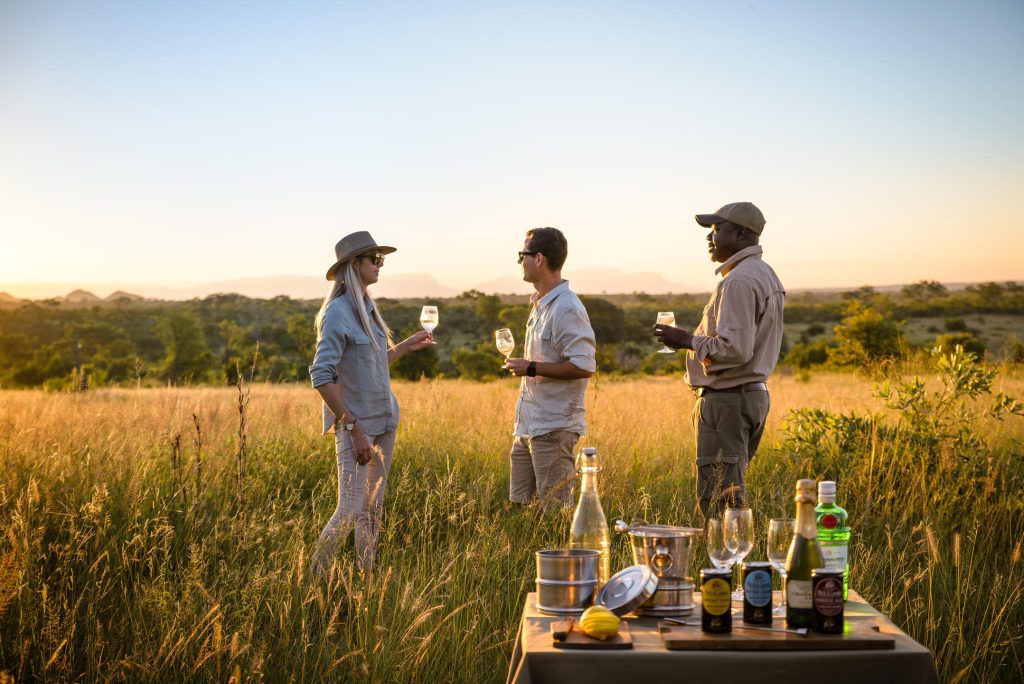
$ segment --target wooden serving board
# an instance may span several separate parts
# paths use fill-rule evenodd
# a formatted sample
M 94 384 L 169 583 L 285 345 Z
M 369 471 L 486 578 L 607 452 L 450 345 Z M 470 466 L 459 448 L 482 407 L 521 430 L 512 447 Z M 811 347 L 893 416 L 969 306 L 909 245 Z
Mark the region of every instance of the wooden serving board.
M 741 628 L 734 615 L 733 633 L 727 634 L 705 634 L 699 626 L 680 626 L 665 622 L 659 623 L 659 631 L 666 648 L 672 650 L 882 650 L 895 648 L 895 637 L 880 630 L 876 624 L 862 621 L 846 621 L 844 634 L 838 635 L 828 635 L 811 632 L 804 636 L 782 632 L 782 624 L 776 626 L 777 632 Z
M 603 641 L 586 635 L 579 631 L 578 624 L 573 624 L 568 636 L 563 640 L 554 637 L 555 633 L 564 633 L 568 627 L 567 621 L 554 621 L 551 626 L 553 647 L 563 649 L 600 650 L 633 649 L 633 640 L 628 625 L 625 621 L 620 622 L 618 634 Z

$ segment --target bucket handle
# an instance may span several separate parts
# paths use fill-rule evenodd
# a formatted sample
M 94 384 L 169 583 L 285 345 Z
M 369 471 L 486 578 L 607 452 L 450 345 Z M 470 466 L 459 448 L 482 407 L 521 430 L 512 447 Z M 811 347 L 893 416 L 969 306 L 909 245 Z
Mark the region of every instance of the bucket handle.
M 660 545 L 656 545 L 656 553 L 652 556 L 651 561 L 652 564 L 659 572 L 664 573 L 671 569 L 674 561 L 666 546 Z

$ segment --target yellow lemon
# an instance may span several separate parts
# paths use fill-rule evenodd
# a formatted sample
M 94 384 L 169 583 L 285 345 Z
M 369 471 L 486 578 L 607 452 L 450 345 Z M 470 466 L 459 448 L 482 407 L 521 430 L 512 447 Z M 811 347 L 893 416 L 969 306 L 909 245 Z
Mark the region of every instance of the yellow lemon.
M 585 610 L 578 622 L 579 629 L 586 635 L 602 640 L 606 639 L 618 633 L 620 618 L 604 606 L 594 605 Z

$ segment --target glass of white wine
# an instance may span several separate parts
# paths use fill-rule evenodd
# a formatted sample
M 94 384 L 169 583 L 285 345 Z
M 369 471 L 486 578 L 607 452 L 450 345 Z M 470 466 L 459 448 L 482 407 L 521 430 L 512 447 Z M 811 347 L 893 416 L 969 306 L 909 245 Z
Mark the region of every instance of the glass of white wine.
M 430 305 L 426 305 L 422 307 L 420 318 L 420 322 L 422 327 L 425 331 L 432 332 L 437 326 L 439 322 L 438 306 Z
M 505 356 L 506 361 L 514 350 L 515 344 L 513 334 L 509 328 L 503 328 L 495 331 L 495 341 L 497 349 Z
M 657 313 L 656 323 L 662 325 L 675 326 L 675 321 L 674 312 L 668 311 L 662 311 Z M 674 353 L 677 351 L 665 345 L 662 349 L 658 350 L 659 353 Z

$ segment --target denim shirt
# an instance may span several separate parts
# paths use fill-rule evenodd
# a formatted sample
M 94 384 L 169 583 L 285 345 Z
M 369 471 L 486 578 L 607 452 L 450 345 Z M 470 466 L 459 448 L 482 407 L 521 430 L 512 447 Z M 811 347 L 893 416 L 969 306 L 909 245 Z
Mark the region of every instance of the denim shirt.
M 366 434 L 373 436 L 397 430 L 399 409 L 390 385 L 387 336 L 372 315 L 372 303 L 366 302 L 371 328 L 376 336 L 377 348 L 373 347 L 348 296 L 343 294 L 329 302 L 323 318 L 322 333 L 317 343 L 316 353 L 309 372 L 313 388 L 332 383 L 339 384 L 343 400 Z M 325 403 L 323 409 L 323 434 L 333 431 L 337 420 Z
M 596 339 L 585 308 L 575 293 L 570 290 L 568 281 L 564 281 L 536 302 L 531 311 L 527 325 L 524 357 L 531 361 L 555 363 L 567 360 L 583 371 L 596 372 Z M 516 436 L 535 437 L 558 430 L 565 430 L 581 435 L 586 434 L 585 413 L 585 395 L 589 379 L 568 380 L 523 376 L 521 383 L 520 396 L 517 403 L 514 430 Z

